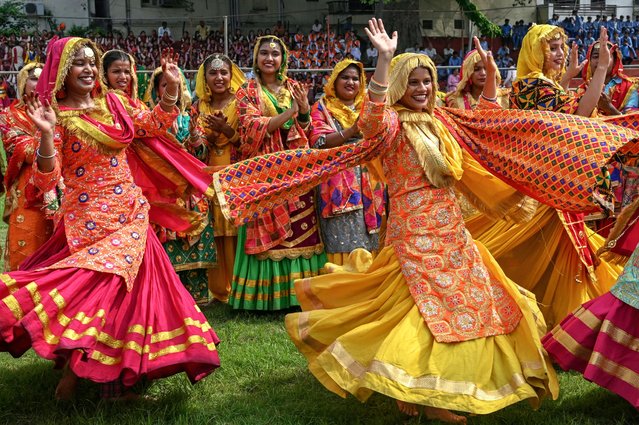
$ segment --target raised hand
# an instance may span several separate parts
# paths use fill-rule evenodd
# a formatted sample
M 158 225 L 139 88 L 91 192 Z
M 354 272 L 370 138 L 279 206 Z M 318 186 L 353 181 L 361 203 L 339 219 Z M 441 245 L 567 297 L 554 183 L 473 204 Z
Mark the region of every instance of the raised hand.
M 397 31 L 393 32 L 391 37 L 389 37 L 384 27 L 382 19 L 376 19 L 374 18 L 369 20 L 368 28 L 365 27 L 364 30 L 372 44 L 377 50 L 379 56 L 388 56 L 392 57 L 397 47 L 398 36 Z
M 218 132 L 222 132 L 224 127 L 227 123 L 227 118 L 222 114 L 218 112 L 214 114 L 209 114 L 203 117 L 203 120 L 207 127 L 212 130 Z
M 600 29 L 600 33 L 598 41 L 599 45 L 599 58 L 598 67 L 605 67 L 607 71 L 611 58 L 610 49 L 608 43 L 608 36 L 606 28 L 602 26 Z
M 475 48 L 480 56 L 481 59 L 484 64 L 487 73 L 492 75 L 496 75 L 498 68 L 493 56 L 492 51 L 485 51 L 482 47 L 478 38 L 474 35 L 473 41 Z
M 161 66 L 168 86 L 179 87 L 180 82 L 181 78 L 179 68 L 177 64 L 179 59 L 179 54 L 175 53 L 172 48 L 162 50 L 161 61 Z
M 49 102 L 45 100 L 44 105 L 40 100 L 37 92 L 32 92 L 31 94 L 22 96 L 26 107 L 26 112 L 29 117 L 42 133 L 53 133 L 56 123 L 56 115 Z
M 577 44 L 573 42 L 570 50 L 569 57 L 569 61 L 568 65 L 566 69 L 566 73 L 569 78 L 573 78 L 578 76 L 581 72 L 584 67 L 588 63 L 587 59 L 579 63 L 578 48 Z

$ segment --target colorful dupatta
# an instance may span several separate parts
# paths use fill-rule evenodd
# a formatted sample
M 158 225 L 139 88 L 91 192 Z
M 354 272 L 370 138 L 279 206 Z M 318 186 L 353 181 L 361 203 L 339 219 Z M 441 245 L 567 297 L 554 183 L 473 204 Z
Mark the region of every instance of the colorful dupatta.
M 331 177 L 319 186 L 319 200 L 318 205 L 321 216 L 327 218 L 346 213 L 359 209 L 363 209 L 364 219 L 368 233 L 375 233 L 379 231 L 386 208 L 384 176 L 380 161 L 376 159 L 361 166 L 361 179 L 356 178 L 355 169 L 348 169 Z M 352 127 L 357 120 L 365 94 L 365 76 L 363 66 L 360 62 L 346 59 L 336 65 L 324 89 L 325 94 L 311 109 L 312 128 L 310 138 L 310 143 L 313 147 L 319 140 L 329 134 Z M 349 67 L 355 65 L 359 70 L 360 89 L 351 108 L 343 103 L 337 96 L 335 90 L 335 84 L 340 74 Z

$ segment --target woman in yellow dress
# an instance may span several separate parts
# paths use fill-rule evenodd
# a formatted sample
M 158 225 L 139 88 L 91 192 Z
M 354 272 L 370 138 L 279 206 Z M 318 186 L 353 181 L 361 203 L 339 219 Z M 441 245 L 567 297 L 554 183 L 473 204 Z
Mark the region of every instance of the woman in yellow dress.
M 622 270 L 624 259 L 617 257 L 596 258 L 595 254 L 604 242 L 603 238 L 584 226 L 583 215 L 566 213 L 540 204 L 535 216 L 528 223 L 518 224 L 503 220 L 498 220 L 479 214 L 467 219 L 466 224 L 473 237 L 483 243 L 495 257 L 508 277 L 535 294 L 548 325 L 553 326 L 582 304 L 609 291 Z M 564 89 L 561 83 L 566 84 L 565 51 L 565 35 L 561 28 L 550 25 L 534 25 L 524 39 L 518 62 L 518 79 L 513 85 L 511 104 L 519 109 L 541 109 L 587 116 L 591 116 L 601 92 L 609 58 L 608 49 L 601 49 L 601 70 L 596 71 L 588 90 L 581 98 L 575 97 L 573 93 Z M 604 31 L 599 42 L 605 45 L 607 38 Z M 576 70 L 572 70 L 567 73 L 573 75 Z M 572 64 L 577 61 L 573 55 Z
M 437 71 L 432 61 L 423 54 L 404 54 L 392 59 L 398 36 L 388 37 L 381 21 L 370 20 L 367 32 L 379 53 L 376 69 L 363 105 L 359 125 L 365 139 L 382 141 L 381 154 L 385 172 L 394 176 L 389 182 L 390 210 L 386 246 L 372 262 L 364 250 L 356 250 L 351 255 L 350 270 L 297 281 L 295 286 L 303 312 L 286 316 L 286 327 L 293 341 L 308 361 L 310 370 L 326 388 L 344 397 L 349 393 L 364 402 L 374 391 L 395 398 L 402 412 L 417 416 L 419 406 L 423 406 L 427 417 L 453 423 L 466 423 L 466 417 L 451 413 L 448 409 L 481 414 L 490 413 L 522 400 L 528 400 L 536 407 L 545 395 L 557 396 L 557 382 L 553 368 L 541 349 L 538 331 L 544 328 L 534 298 L 509 280 L 485 248 L 469 237 L 451 185 L 464 176 L 467 158 L 442 122 L 434 116 Z M 492 97 L 496 89 L 494 82 L 484 90 Z M 493 64 L 488 73 L 494 80 L 497 67 Z
M 238 126 L 239 122 L 234 92 L 246 82 L 244 74 L 228 57 L 222 54 L 214 54 L 206 58 L 198 70 L 195 90 L 198 100 L 193 104 L 191 116 L 204 131 L 204 138 L 190 138 L 194 142 L 186 144 L 187 149 L 206 164 L 212 167 L 230 165 L 238 160 L 237 147 L 239 140 Z M 213 299 L 227 303 L 230 291 L 237 241 L 237 228 L 233 226 L 224 217 L 216 198 L 209 202 L 217 250 L 218 266 L 208 270 L 208 287 Z

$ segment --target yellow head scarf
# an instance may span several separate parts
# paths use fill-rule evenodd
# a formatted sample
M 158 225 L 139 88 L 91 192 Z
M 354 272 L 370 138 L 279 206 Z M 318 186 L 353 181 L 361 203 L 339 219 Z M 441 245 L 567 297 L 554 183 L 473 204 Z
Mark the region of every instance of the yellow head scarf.
M 235 93 L 246 81 L 245 75 L 238 66 L 234 63 L 225 55 L 216 53 L 207 57 L 197 70 L 195 92 L 197 97 L 200 101 L 200 109 L 211 101 L 211 92 L 206 81 L 206 73 L 208 68 L 214 60 L 220 60 L 230 66 L 231 70 L 230 93 Z
M 437 83 L 437 73 L 435 65 L 426 54 L 405 53 L 393 58 L 391 65 L 389 87 L 387 101 L 398 113 L 401 124 L 408 140 L 416 152 L 424 172 L 431 183 L 437 187 L 446 187 L 451 186 L 462 177 L 462 150 L 444 125 L 432 116 L 436 101 Z M 409 77 L 412 71 L 418 67 L 426 68 L 430 73 L 432 80 L 432 87 L 425 113 L 410 110 L 398 103 L 406 91 Z
M 129 63 L 131 79 L 130 86 L 131 93 L 130 94 L 131 99 L 138 100 L 138 80 L 136 70 L 136 63 L 134 57 L 126 52 L 117 49 L 113 49 L 106 52 L 102 55 L 102 62 L 104 65 L 105 58 L 108 56 L 116 55 L 120 56 L 114 60 L 124 60 L 126 59 Z M 108 69 L 102 69 L 102 82 L 104 87 L 114 90 L 109 84 L 107 75 Z
M 189 109 L 191 105 L 192 97 L 188 87 L 188 83 L 183 73 L 180 70 L 180 88 L 178 92 L 178 97 L 177 106 L 182 113 Z M 153 109 L 159 101 L 157 91 L 155 87 L 155 77 L 163 72 L 162 67 L 158 67 L 154 71 L 151 77 L 144 96 L 143 101 L 148 104 Z
M 328 81 L 324 87 L 325 94 L 323 100 L 330 114 L 336 119 L 344 129 L 349 128 L 354 125 L 359 116 L 359 110 L 365 95 L 365 87 L 366 81 L 363 64 L 357 61 L 346 59 L 341 61 L 337 64 L 332 72 Z M 350 66 L 357 66 L 359 74 L 359 91 L 355 99 L 352 109 L 344 104 L 337 96 L 335 89 L 335 84 L 340 74 Z
M 30 71 L 35 69 L 39 69 L 41 71 L 34 71 L 37 75 L 38 79 L 43 68 L 43 64 L 41 63 L 32 62 L 32 63 L 27 64 L 18 72 L 17 77 L 17 95 L 20 103 L 22 99 L 25 90 L 27 79 L 28 81 Z
M 282 52 L 282 58 L 281 65 L 277 73 L 277 79 L 281 81 L 285 81 L 287 77 L 288 64 L 289 54 L 288 50 L 284 42 L 279 38 L 273 35 L 265 35 L 257 38 L 255 42 L 253 54 L 253 71 L 256 76 L 259 76 L 260 72 L 258 68 L 257 61 L 260 46 L 266 42 L 275 43 L 279 44 Z
M 477 50 L 471 50 L 465 57 L 462 64 L 462 70 L 460 82 L 459 82 L 455 91 L 455 95 L 461 95 L 464 91 L 469 91 L 472 84 L 472 80 L 471 79 L 472 75 L 475 71 L 475 67 L 480 61 L 481 63 L 481 58 Z M 499 73 L 497 73 L 497 85 L 499 86 L 501 82 L 501 77 Z
M 544 66 L 549 53 L 549 41 L 556 39 L 562 40 L 565 57 L 568 53 L 566 42 L 567 38 L 563 29 L 553 25 L 542 24 L 532 26 L 524 37 L 517 64 L 517 79 L 532 78 L 542 78 L 557 83 L 566 68 L 564 67 L 558 72 L 551 73 L 545 70 Z

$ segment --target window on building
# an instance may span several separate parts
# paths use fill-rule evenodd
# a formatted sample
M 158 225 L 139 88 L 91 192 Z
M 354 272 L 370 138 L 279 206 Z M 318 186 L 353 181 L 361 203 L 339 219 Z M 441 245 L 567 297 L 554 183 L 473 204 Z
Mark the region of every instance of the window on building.
M 433 20 L 422 20 L 422 29 L 428 30 L 432 30 L 433 28 Z
M 464 22 L 463 20 L 455 19 L 454 22 L 454 27 L 456 30 L 460 30 L 464 29 Z

